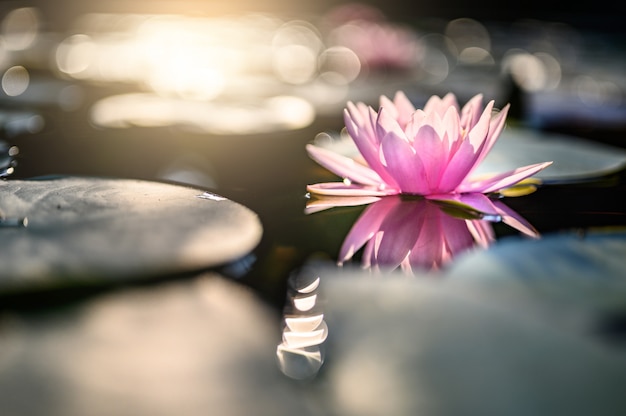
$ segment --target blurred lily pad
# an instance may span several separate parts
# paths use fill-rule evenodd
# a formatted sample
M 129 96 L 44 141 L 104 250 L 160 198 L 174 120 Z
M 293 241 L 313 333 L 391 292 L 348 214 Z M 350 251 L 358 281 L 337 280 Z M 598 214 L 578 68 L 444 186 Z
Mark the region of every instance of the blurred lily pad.
M 565 233 L 536 240 L 512 238 L 486 250 L 469 254 L 435 279 L 432 274 L 411 280 L 401 275 L 389 275 L 383 279 L 351 270 L 320 272 L 330 342 L 327 346 L 326 384 L 336 399 L 333 404 L 337 414 L 349 415 L 400 414 L 456 415 L 523 415 L 528 414 L 615 415 L 625 408 L 626 359 L 623 342 L 626 335 L 626 279 L 623 273 L 623 260 L 626 253 L 626 232 L 601 230 L 584 235 Z
M 583 279 L 590 281 L 599 279 L 606 284 L 621 284 L 624 289 L 623 294 L 626 300 L 626 277 L 623 260 L 626 255 L 626 227 L 607 227 L 605 228 L 591 228 L 583 232 L 576 231 L 547 234 L 540 239 L 531 241 L 522 238 L 510 237 L 502 239 L 488 250 L 480 252 L 476 255 L 460 257 L 446 276 L 466 279 L 475 278 L 481 280 L 520 279 L 539 282 L 571 282 Z
M 247 208 L 223 197 L 192 188 L 162 183 L 136 180 L 81 177 L 47 177 L 31 180 L 11 180 L 0 183 L 0 206 L 7 220 L 28 218 L 28 227 L 8 226 L 0 227 L 0 292 L 64 286 L 70 284 L 101 283 L 187 272 L 228 263 L 242 257 L 253 249 L 260 240 L 262 229 L 257 215 Z
M 86 303 L 51 313 L 29 315 L 5 314 L 0 321 L 0 395 L 3 415 L 58 416 L 169 416 L 177 414 L 188 416 L 216 414 L 231 416 L 266 415 L 319 415 L 300 394 L 301 390 L 277 371 L 272 352 L 277 339 L 273 312 L 248 289 L 216 274 L 208 272 L 199 278 L 109 293 Z

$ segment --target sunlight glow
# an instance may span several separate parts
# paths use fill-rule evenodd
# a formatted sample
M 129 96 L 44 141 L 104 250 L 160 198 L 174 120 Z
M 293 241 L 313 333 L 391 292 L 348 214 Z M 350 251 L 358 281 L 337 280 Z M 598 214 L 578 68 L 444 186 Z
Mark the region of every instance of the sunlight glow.
M 96 126 L 114 128 L 125 128 L 134 126 L 153 127 L 177 125 L 199 133 L 230 134 L 250 134 L 263 132 L 304 128 L 312 123 L 315 116 L 315 110 L 308 102 L 300 98 L 289 96 L 278 96 L 251 102 L 227 102 L 197 101 L 173 97 L 163 97 L 156 94 L 142 93 L 134 93 L 107 97 L 96 102 L 91 109 L 91 120 Z

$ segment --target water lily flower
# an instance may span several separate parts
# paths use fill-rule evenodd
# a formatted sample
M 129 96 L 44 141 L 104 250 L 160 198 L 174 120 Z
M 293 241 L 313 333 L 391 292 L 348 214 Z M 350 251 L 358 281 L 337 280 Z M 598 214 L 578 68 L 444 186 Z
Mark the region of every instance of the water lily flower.
M 466 195 L 476 193 L 494 193 L 516 184 L 549 166 L 552 162 L 539 163 L 518 168 L 511 171 L 479 177 L 471 176 L 492 148 L 504 127 L 509 105 L 498 111 L 494 111 L 494 100 L 483 106 L 483 94 L 476 95 L 460 109 L 456 96 L 450 92 L 442 98 L 433 95 L 422 109 L 416 109 L 404 93 L 399 90 L 392 100 L 384 96 L 380 96 L 380 106 L 378 111 L 363 103 L 348 102 L 344 115 L 346 129 L 360 153 L 359 157 L 349 157 L 312 144 L 306 146 L 309 156 L 318 163 L 342 178 L 344 182 L 320 183 L 306 187 L 311 194 L 339 196 L 384 196 L 401 194 L 420 195 L 429 199 L 453 201 L 466 204 Z
M 345 239 L 340 250 L 338 262 L 340 265 L 352 259 L 359 250 L 363 249 L 362 260 L 362 268 L 377 270 L 393 270 L 399 267 L 405 272 L 410 273 L 416 270 L 438 270 L 445 266 L 456 256 L 475 248 L 486 248 L 496 240 L 492 223 L 501 220 L 526 235 L 537 239 L 539 235 L 535 228 L 522 217 L 498 200 L 494 201 L 479 193 L 476 198 L 484 198 L 494 214 L 488 217 L 475 216 L 468 212 L 452 211 L 462 215 L 455 215 L 448 209 L 456 207 L 422 198 L 407 199 L 397 196 L 386 197 L 368 205 L 354 224 Z

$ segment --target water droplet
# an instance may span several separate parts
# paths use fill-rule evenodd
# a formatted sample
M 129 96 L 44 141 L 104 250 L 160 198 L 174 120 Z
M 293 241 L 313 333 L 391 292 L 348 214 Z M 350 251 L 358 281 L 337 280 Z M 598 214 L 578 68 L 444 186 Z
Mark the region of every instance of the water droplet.
M 343 182 L 346 186 L 349 186 L 353 183 L 352 182 L 349 178 L 345 178 L 344 177 Z
M 226 198 L 210 192 L 205 192 L 202 194 L 197 196 L 198 198 L 211 200 L 216 201 L 223 201 L 228 199 Z
M 500 215 L 496 214 L 488 214 L 484 213 L 480 215 L 480 218 L 483 220 L 493 222 L 500 222 L 502 221 L 502 217 Z

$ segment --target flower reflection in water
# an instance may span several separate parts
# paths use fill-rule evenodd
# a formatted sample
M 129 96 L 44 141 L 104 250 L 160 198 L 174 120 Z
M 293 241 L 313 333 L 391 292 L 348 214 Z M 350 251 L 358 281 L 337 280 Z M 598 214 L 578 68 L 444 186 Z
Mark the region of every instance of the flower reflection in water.
M 340 250 L 338 261 L 340 265 L 354 258 L 357 252 L 362 249 L 362 267 L 376 271 L 387 271 L 399 268 L 409 274 L 419 270 L 438 270 L 450 262 L 454 256 L 475 248 L 486 248 L 496 240 L 493 223 L 502 222 L 531 237 L 538 238 L 539 234 L 531 224 L 499 200 L 492 200 L 481 194 L 476 194 L 477 198 L 482 201 L 481 211 L 476 210 L 470 206 L 449 202 L 432 201 L 421 197 L 390 196 L 382 198 L 366 207 L 347 235 Z M 332 203 L 317 200 L 311 202 L 309 212 L 331 207 Z M 346 198 L 342 205 L 350 205 L 350 198 Z M 368 201 L 353 201 L 354 206 Z M 491 208 L 485 209 L 488 204 Z
M 503 222 L 529 237 L 538 238 L 539 234 L 531 224 L 499 200 L 494 200 L 480 193 L 465 195 L 462 201 L 433 201 L 420 196 L 346 197 L 325 197 L 310 199 L 304 212 L 310 214 L 335 207 L 367 205 L 348 233 L 340 249 L 338 264 L 342 265 L 351 260 L 362 250 L 362 267 L 377 272 L 400 269 L 409 275 L 420 271 L 439 270 L 448 264 L 455 256 L 476 248 L 486 248 L 497 239 L 492 223 Z M 329 331 L 318 297 L 319 288 L 321 280 L 314 266 L 308 266 L 290 276 L 288 283 L 287 302 L 284 308 L 282 342 L 277 346 L 276 355 L 279 369 L 288 377 L 299 380 L 311 379 L 316 377 L 324 362 L 324 345 Z

